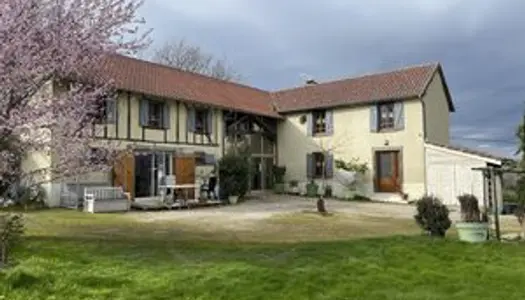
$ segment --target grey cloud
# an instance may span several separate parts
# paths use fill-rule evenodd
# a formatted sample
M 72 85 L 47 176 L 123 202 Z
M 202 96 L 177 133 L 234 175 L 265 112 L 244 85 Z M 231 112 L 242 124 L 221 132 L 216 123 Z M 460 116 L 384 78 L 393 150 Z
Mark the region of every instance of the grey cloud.
M 451 135 L 455 137 L 454 142 L 473 147 L 485 145 L 484 149 L 513 154 L 514 131 L 525 109 L 525 60 L 521 58 L 525 50 L 525 20 L 522 16 L 525 6 L 525 2 L 517 0 L 457 1 L 448 0 L 438 1 L 379 0 L 355 1 L 332 0 L 322 1 L 290 0 L 286 1 L 242 0 L 225 0 L 221 1 L 195 0 L 179 7 L 170 0 L 147 2 L 142 12 L 155 30 L 154 37 L 157 43 L 176 38 L 185 38 L 218 55 L 225 55 L 248 83 L 261 88 L 274 89 L 298 85 L 302 80 L 299 75 L 306 72 L 322 81 L 437 60 L 442 63 L 458 112 L 452 114 Z

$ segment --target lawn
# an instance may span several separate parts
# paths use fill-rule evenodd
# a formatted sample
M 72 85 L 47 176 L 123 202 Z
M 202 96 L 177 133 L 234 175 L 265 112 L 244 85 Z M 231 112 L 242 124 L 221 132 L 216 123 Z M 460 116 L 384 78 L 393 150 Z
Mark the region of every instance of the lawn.
M 212 231 L 194 233 L 189 225 L 165 222 L 146 224 L 136 222 L 119 215 L 90 215 L 73 212 L 48 211 L 30 214 L 27 218 L 29 229 L 26 244 L 18 250 L 16 267 L 0 274 L 0 299 L 16 300 L 21 299 L 224 299 L 503 299 L 523 299 L 522 291 L 525 284 L 525 258 L 523 245 L 505 244 L 466 245 L 453 240 L 434 240 L 416 235 L 408 236 L 370 237 L 379 235 L 375 228 L 356 228 L 357 223 L 346 223 L 336 216 L 331 220 L 308 215 L 283 216 L 270 221 L 273 234 L 279 235 L 274 226 L 285 236 L 292 237 L 298 232 L 295 228 L 312 230 L 315 241 L 307 241 L 308 233 L 303 232 L 296 241 L 283 243 L 276 239 L 254 243 L 246 233 L 234 235 Z M 393 231 L 411 228 L 407 233 L 417 233 L 415 225 L 393 223 Z M 329 238 L 331 229 L 336 232 L 337 241 L 319 240 L 315 228 Z M 348 226 L 348 240 L 340 240 L 344 230 L 343 226 Z M 374 223 L 380 224 L 390 221 L 375 218 Z M 364 238 L 360 238 L 359 232 L 363 232 Z M 270 236 L 264 233 L 258 237 Z

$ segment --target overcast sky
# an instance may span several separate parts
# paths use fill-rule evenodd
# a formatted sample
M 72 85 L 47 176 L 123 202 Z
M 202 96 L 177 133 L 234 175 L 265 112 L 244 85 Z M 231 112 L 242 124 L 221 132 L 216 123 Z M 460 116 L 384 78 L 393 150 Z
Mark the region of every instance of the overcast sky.
M 226 57 L 230 63 L 242 76 L 245 83 L 257 87 L 271 90 L 299 85 L 303 80 L 299 75 L 304 73 L 323 81 L 428 62 L 441 62 L 457 111 L 452 114 L 451 131 L 454 143 L 498 154 L 513 155 L 515 150 L 514 132 L 525 108 L 525 0 L 327 0 L 319 1 L 297 0 L 194 0 L 188 1 L 166 0 L 147 0 L 140 13 L 154 30 L 152 36 L 154 43 L 151 48 L 157 47 L 167 41 L 184 39 L 219 57 Z

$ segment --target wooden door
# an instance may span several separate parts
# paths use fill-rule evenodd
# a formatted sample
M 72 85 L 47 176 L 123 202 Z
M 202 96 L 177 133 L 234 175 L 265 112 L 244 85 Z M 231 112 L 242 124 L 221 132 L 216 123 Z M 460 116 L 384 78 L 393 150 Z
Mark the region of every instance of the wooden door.
M 174 173 L 176 177 L 176 184 L 195 184 L 195 167 L 196 165 L 194 156 L 174 156 L 173 163 L 173 167 Z M 188 191 L 188 199 L 195 199 L 195 192 L 195 190 Z
M 376 153 L 376 184 L 378 192 L 399 192 L 401 187 L 400 174 L 399 151 L 380 151 Z
M 113 178 L 113 185 L 117 187 L 120 186 L 122 187 L 124 191 L 130 193 L 133 200 L 134 196 L 135 159 L 133 153 L 125 151 L 116 158 L 113 168 L 114 175 Z

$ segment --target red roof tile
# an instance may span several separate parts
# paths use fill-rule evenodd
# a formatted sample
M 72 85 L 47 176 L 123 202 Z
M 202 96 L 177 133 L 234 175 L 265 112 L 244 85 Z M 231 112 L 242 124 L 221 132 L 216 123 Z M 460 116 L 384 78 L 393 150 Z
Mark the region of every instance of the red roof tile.
M 112 55 L 107 58 L 106 65 L 104 69 L 105 75 L 114 80 L 118 89 L 161 97 L 172 98 L 212 105 L 226 109 L 234 109 L 239 111 L 272 117 L 280 117 L 278 113 L 273 110 L 271 99 L 268 92 L 243 85 L 189 72 L 183 71 L 170 67 L 121 55 Z
M 271 117 L 281 117 L 278 113 L 318 108 L 322 108 L 369 102 L 417 97 L 424 94 L 432 77 L 437 71 L 442 72 L 439 64 L 430 64 L 410 67 L 388 72 L 368 75 L 278 91 L 270 92 L 240 84 L 226 81 L 142 60 L 120 55 L 112 55 L 107 58 L 104 75 L 114 80 L 118 89 L 161 97 L 180 99 L 184 101 L 201 103 L 211 105 L 225 109 L 229 109 Z M 454 111 L 450 96 L 448 100 L 452 111 Z M 445 82 L 445 88 L 448 93 Z
M 402 99 L 421 96 L 425 91 L 431 79 L 435 73 L 440 67 L 439 63 L 423 65 L 405 68 L 383 73 L 374 74 L 306 86 L 274 92 L 272 96 L 279 112 L 286 112 L 323 107 L 329 107 L 385 100 Z

